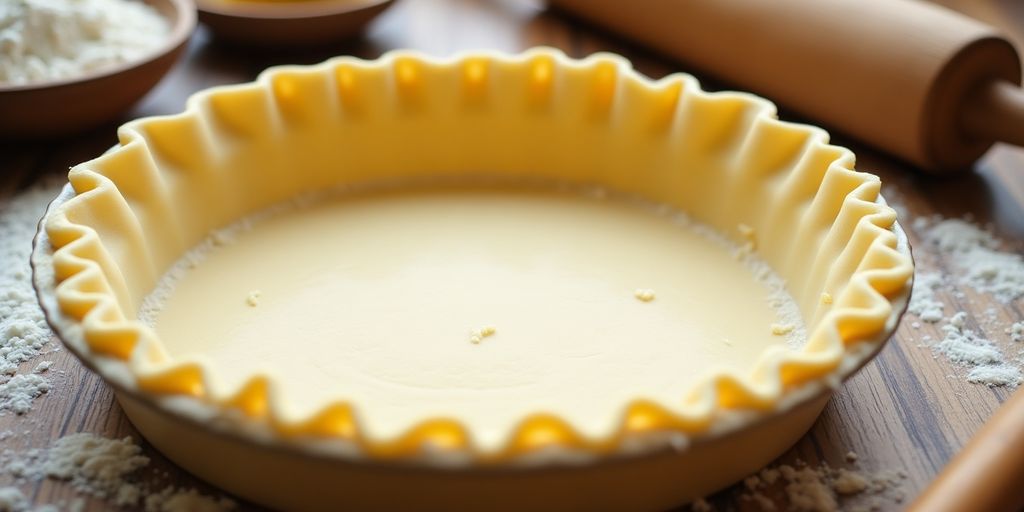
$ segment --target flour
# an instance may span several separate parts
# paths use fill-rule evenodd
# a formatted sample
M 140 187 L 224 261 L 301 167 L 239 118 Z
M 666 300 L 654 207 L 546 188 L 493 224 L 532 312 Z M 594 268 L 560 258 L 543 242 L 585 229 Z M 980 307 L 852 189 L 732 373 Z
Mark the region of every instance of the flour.
M 215 499 L 201 494 L 194 489 L 183 489 L 172 487 L 167 487 L 161 492 L 148 495 L 144 502 L 145 512 L 221 512 L 235 509 L 235 503 L 230 499 L 223 497 Z
M 38 223 L 49 201 L 59 193 L 59 185 L 46 184 L 28 190 L 5 201 L 0 201 L 0 258 L 0 416 L 8 411 L 23 415 L 30 410 L 33 400 L 51 389 L 47 379 L 39 375 L 15 375 L 21 364 L 36 358 L 49 346 L 52 334 L 37 303 L 31 280 L 30 256 L 32 240 Z
M 47 477 L 70 481 L 75 490 L 105 498 L 111 498 L 115 505 L 124 506 L 137 504 L 140 494 L 138 488 L 125 480 L 125 476 L 149 464 L 149 458 L 141 454 L 141 448 L 128 437 L 118 440 L 107 439 L 84 433 L 68 435 L 60 439 L 53 445 L 38 468 Z
M 1003 363 L 1002 364 L 978 366 L 973 368 L 968 372 L 967 377 L 968 382 L 980 384 L 984 384 L 990 387 L 1009 386 L 1016 386 L 1020 385 L 1024 377 L 1020 368 L 1011 364 Z
M 991 387 L 1000 386 L 1015 386 L 1020 384 L 1023 377 L 1020 368 L 1010 363 L 1000 348 L 992 342 L 981 337 L 977 332 L 966 327 L 966 312 L 957 312 L 942 329 L 945 335 L 943 339 L 932 347 L 936 352 L 945 355 L 953 362 L 969 367 L 967 378 L 968 382 L 985 384 Z
M 120 0 L 2 0 L 0 4 L 0 84 L 20 85 L 43 81 L 72 78 L 141 58 L 159 47 L 169 36 L 171 24 L 153 8 L 140 1 Z
M 828 483 L 827 476 L 817 469 L 806 467 L 798 469 L 788 465 L 779 467 L 783 477 L 787 482 L 785 489 L 790 508 L 796 510 L 817 511 L 838 510 L 838 503 L 836 497 Z
M 20 512 L 28 509 L 28 502 L 25 496 L 18 488 L 10 487 L 0 488 L 0 512 Z
M 40 375 L 34 374 L 25 375 L 16 374 L 0 385 L 0 415 L 4 411 L 12 411 L 17 414 L 24 414 L 31 410 L 32 401 L 50 389 L 50 383 Z
M 47 450 L 30 450 L 24 454 L 16 455 L 6 451 L 0 459 L 0 471 L 6 471 L 17 478 L 27 480 L 37 480 L 45 478 L 68 481 L 78 492 L 105 499 L 114 506 L 137 509 L 141 506 L 148 512 L 218 512 L 232 510 L 235 506 L 234 502 L 226 498 L 214 498 L 202 495 L 197 490 L 169 487 L 156 491 L 135 481 L 138 472 L 149 465 L 150 459 L 142 454 L 142 449 L 129 437 L 121 439 L 110 439 L 86 433 L 80 433 L 63 437 Z M 0 489 L 0 512 L 4 512 L 2 491 Z
M 914 227 L 931 247 L 950 259 L 957 271 L 956 276 L 957 281 L 983 293 L 989 293 L 1001 302 L 1007 304 L 1024 295 L 1024 258 L 1019 254 L 1000 250 L 1002 244 L 993 234 L 967 221 L 959 219 L 921 218 L 914 221 Z
M 917 316 L 925 322 L 936 323 L 944 318 L 943 303 L 937 299 L 936 292 L 944 283 L 941 273 L 937 272 L 920 271 L 915 274 L 911 300 L 908 306 L 908 312 Z
M 867 489 L 870 483 L 866 477 L 858 472 L 846 469 L 839 469 L 832 486 L 835 491 L 841 495 L 849 495 L 861 493 Z
M 1011 341 L 1016 342 L 1020 342 L 1024 341 L 1024 321 L 1020 321 L 1013 324 L 1005 330 L 1005 333 L 1009 335 Z
M 740 501 L 753 502 L 759 510 L 777 510 L 776 500 L 771 499 L 771 494 L 785 494 L 786 510 L 817 512 L 833 512 L 848 508 L 869 504 L 864 508 L 873 508 L 885 502 L 900 503 L 905 499 L 901 487 L 906 475 L 892 471 L 869 472 L 848 468 L 833 468 L 826 464 L 814 467 L 799 461 L 792 465 L 786 464 L 766 468 L 744 480 Z M 847 461 L 857 460 L 856 454 L 851 458 L 848 453 Z
M 1024 380 L 1019 362 L 1008 357 L 996 340 L 1001 339 L 1000 334 L 1005 333 L 1011 342 L 1024 341 L 1024 323 L 1017 322 L 1005 328 L 998 325 L 999 311 L 991 306 L 978 316 L 976 328 L 967 328 L 968 314 L 962 311 L 946 318 L 946 306 L 937 295 L 938 291 L 953 285 L 968 287 L 979 293 L 986 294 L 1007 305 L 1024 296 L 1024 256 L 1003 249 L 1004 244 L 990 232 L 966 220 L 935 217 L 916 218 L 912 227 L 924 241 L 917 262 L 946 260 L 949 274 L 919 269 L 916 273 L 912 298 L 907 311 L 927 323 L 941 323 L 942 340 L 931 343 L 931 335 L 921 338 L 937 353 L 966 369 L 966 381 L 991 386 L 1019 386 Z M 965 293 L 953 290 L 950 295 L 961 301 L 969 300 Z M 912 327 L 921 328 L 921 323 L 913 322 Z

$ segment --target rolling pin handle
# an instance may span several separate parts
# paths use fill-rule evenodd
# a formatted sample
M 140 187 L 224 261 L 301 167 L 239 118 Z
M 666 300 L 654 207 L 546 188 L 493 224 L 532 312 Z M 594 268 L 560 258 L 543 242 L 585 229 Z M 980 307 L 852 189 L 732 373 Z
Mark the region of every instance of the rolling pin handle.
M 1024 391 L 1016 391 L 985 424 L 933 482 L 909 508 L 907 512 L 959 512 L 963 511 L 1018 512 L 1024 507 L 1024 487 L 1021 483 L 1024 476 Z
M 996 81 L 982 87 L 965 107 L 962 121 L 968 135 L 979 140 L 990 141 L 1000 141 L 1024 147 L 1024 90 L 1009 82 L 1003 81 Z

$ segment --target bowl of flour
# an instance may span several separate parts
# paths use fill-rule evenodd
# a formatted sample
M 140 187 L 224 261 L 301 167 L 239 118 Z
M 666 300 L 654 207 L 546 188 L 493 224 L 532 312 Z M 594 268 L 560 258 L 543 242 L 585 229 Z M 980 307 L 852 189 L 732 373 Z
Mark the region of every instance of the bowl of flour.
M 179 57 L 196 24 L 195 6 L 190 0 L 0 0 L 0 114 L 0 137 L 22 139 L 60 136 L 84 130 L 116 118 L 155 86 Z

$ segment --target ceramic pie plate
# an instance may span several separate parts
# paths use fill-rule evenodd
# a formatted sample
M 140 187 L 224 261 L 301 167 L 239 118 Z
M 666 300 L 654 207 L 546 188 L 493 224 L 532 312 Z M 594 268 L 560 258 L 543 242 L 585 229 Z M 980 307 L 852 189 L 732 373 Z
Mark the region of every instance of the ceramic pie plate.
M 325 44 L 353 37 L 360 33 L 367 24 L 391 5 L 391 0 L 196 0 L 199 18 L 220 38 L 234 43 L 257 46 L 295 46 Z
M 315 66 L 270 68 L 254 83 L 210 89 L 192 96 L 184 113 L 136 120 L 119 128 L 119 146 L 70 170 L 68 185 L 43 218 L 33 254 L 34 282 L 48 321 L 69 349 L 111 385 L 130 420 L 153 445 L 186 470 L 248 500 L 287 510 L 501 509 L 657 510 L 676 506 L 731 484 L 770 462 L 804 435 L 840 383 L 874 356 L 893 332 L 909 298 L 913 267 L 908 241 L 880 194 L 879 178 L 854 170 L 854 156 L 817 128 L 777 121 L 773 104 L 745 93 L 705 93 L 693 77 L 679 73 L 654 82 L 634 72 L 625 59 L 604 53 L 575 61 L 552 49 L 538 49 L 515 55 L 472 53 L 443 60 L 399 51 L 370 62 L 340 57 Z

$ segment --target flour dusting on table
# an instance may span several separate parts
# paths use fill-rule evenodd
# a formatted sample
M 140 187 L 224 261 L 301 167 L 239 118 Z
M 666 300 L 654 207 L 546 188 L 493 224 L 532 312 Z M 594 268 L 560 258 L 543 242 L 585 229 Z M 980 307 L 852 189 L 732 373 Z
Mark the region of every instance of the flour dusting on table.
M 46 205 L 59 193 L 60 187 L 55 183 L 32 188 L 7 200 L 0 200 L 0 300 L 0 416 L 10 411 L 22 415 L 31 409 L 33 401 L 50 389 L 49 381 L 38 373 L 18 374 L 20 365 L 36 358 L 51 346 L 52 334 L 37 302 L 31 281 L 30 257 L 32 242 L 38 222 L 45 210 Z M 41 368 L 48 368 L 44 363 Z
M 740 503 L 745 503 L 753 509 L 766 511 L 785 510 L 816 512 L 836 512 L 842 510 L 875 510 L 893 508 L 905 500 L 903 485 L 907 475 L 901 471 L 885 470 L 875 471 L 854 467 L 833 467 L 827 464 L 812 466 L 798 460 L 792 464 L 780 464 L 767 467 L 757 473 L 746 478 L 738 488 Z M 706 500 L 699 500 L 691 504 L 691 510 L 714 510 Z M 845 458 L 848 463 L 855 463 L 858 457 L 851 451 Z
M 1020 385 L 1022 378 L 1021 368 L 1009 363 L 1008 359 L 997 345 L 979 335 L 976 331 L 969 329 L 966 325 L 967 313 L 958 311 L 942 329 L 946 336 L 933 347 L 935 351 L 946 356 L 952 361 L 968 367 L 967 381 L 974 383 L 981 383 L 991 386 Z
M 999 301 L 1006 304 L 1024 296 L 1024 257 L 1014 252 L 1002 250 L 1002 242 L 990 232 L 966 220 L 958 219 L 944 219 L 940 217 L 923 217 L 915 220 L 913 226 L 932 249 L 949 258 L 956 270 L 955 277 L 958 282 L 983 293 L 991 294 Z
M 79 433 L 62 437 L 46 450 L 34 449 L 18 455 L 5 450 L 0 456 L 0 468 L 22 481 L 36 481 L 47 478 L 69 482 L 78 492 L 104 499 L 112 505 L 150 512 L 219 512 L 235 509 L 235 504 L 231 499 L 206 496 L 193 489 L 177 488 L 171 485 L 158 490 L 138 481 L 138 472 L 149 465 L 150 459 L 142 453 L 142 448 L 130 438 L 110 439 L 87 433 Z
M 908 306 L 908 312 L 917 316 L 925 322 L 934 323 L 944 319 L 944 306 L 935 293 L 945 284 L 941 273 L 933 271 L 918 271 L 915 276 L 911 300 Z
M 923 341 L 938 355 L 963 368 L 963 378 L 968 382 L 991 386 L 1019 386 L 1023 381 L 1021 350 L 1004 342 L 1020 342 L 1024 337 L 1024 325 L 1019 321 L 1008 324 L 1000 322 L 1000 311 L 994 306 L 982 313 L 970 317 L 961 305 L 973 301 L 971 296 L 952 287 L 959 286 L 978 294 L 988 295 L 1010 310 L 1015 302 L 1024 296 L 1024 256 L 1012 250 L 989 230 L 981 227 L 967 219 L 949 219 L 938 216 L 916 218 L 912 224 L 914 230 L 924 243 L 919 246 L 913 295 L 907 311 L 925 323 L 938 324 L 939 332 L 935 339 L 930 333 L 922 336 Z M 941 267 L 946 270 L 921 270 L 922 266 Z M 917 330 L 923 327 L 918 321 L 910 324 Z
M 5 512 L 19 512 L 28 509 L 28 501 L 24 494 L 17 488 L 13 487 L 2 487 L 0 490 L 0 511 Z

